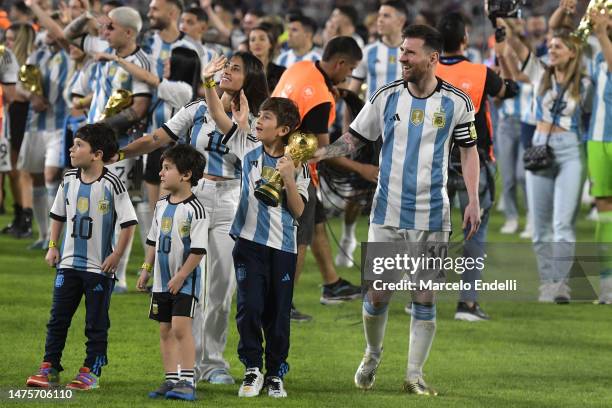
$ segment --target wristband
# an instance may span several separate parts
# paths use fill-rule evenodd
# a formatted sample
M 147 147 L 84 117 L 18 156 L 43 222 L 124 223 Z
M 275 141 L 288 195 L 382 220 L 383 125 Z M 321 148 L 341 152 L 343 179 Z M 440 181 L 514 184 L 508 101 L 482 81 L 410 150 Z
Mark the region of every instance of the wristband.
M 145 262 L 141 265 L 141 269 L 146 271 L 150 273 L 151 272 L 153 268 L 151 264 Z
M 214 88 L 216 87 L 216 83 L 214 79 L 210 79 L 210 80 L 205 81 L 204 86 L 205 88 L 210 89 Z
M 48 249 L 55 248 L 57 248 L 57 244 L 56 241 L 52 240 L 49 240 L 48 245 Z
M 123 150 L 119 150 L 118 153 L 118 161 L 121 161 L 125 159 L 126 157 L 126 155 L 124 151 Z

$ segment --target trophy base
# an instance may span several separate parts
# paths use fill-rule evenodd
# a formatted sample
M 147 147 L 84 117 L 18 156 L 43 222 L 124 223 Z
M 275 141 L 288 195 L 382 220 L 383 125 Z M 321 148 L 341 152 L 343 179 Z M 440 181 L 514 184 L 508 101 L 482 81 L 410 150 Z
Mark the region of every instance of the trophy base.
M 266 205 L 272 207 L 278 207 L 280 200 L 280 192 L 273 188 L 268 185 L 262 185 L 255 190 L 254 194 L 257 199 Z

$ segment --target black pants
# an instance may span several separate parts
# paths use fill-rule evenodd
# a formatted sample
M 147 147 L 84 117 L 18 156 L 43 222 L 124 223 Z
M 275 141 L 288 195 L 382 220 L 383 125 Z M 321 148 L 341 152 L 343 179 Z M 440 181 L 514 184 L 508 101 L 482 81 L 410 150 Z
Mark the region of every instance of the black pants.
M 60 362 L 72 318 L 77 309 L 84 293 L 85 297 L 86 315 L 85 334 L 87 338 L 86 347 L 86 357 L 83 366 L 87 367 L 96 375 L 100 376 L 102 366 L 107 365 L 107 346 L 108 330 L 110 326 L 109 312 L 110 300 L 114 285 L 114 279 L 103 275 L 70 269 L 57 270 L 53 294 L 53 301 L 49 321 L 47 325 L 47 332 L 44 361 L 50 362 L 58 371 L 64 370 Z
M 262 357 L 263 353 L 262 343 L 265 337 L 265 357 L 266 377 L 273 376 L 283 377 L 290 369 L 286 361 L 288 356 L 290 341 L 290 314 L 293 291 L 296 260 L 296 254 L 275 249 L 239 238 L 236 242 L 233 252 L 233 257 L 237 282 L 237 312 L 236 319 L 239 336 L 238 353 L 240 361 L 248 368 L 257 367 L 262 371 L 263 365 Z

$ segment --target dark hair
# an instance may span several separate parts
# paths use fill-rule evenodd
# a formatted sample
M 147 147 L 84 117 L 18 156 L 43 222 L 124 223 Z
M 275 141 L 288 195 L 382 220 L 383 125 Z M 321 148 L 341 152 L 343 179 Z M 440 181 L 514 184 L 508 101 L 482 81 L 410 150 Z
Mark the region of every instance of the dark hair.
M 32 15 L 32 13 L 30 9 L 25 3 L 24 1 L 15 1 L 17 2 L 13 3 L 13 7 L 19 12 L 23 14 L 30 15 Z
M 192 86 L 193 92 L 193 99 L 197 99 L 200 82 L 200 74 L 201 70 L 200 59 L 197 53 L 191 49 L 184 47 L 177 47 L 172 50 L 170 60 L 170 73 L 169 80 L 174 81 L 182 81 Z
M 317 29 L 317 25 L 315 21 L 309 17 L 301 14 L 293 14 L 289 16 L 289 21 L 290 23 L 297 22 L 301 23 L 302 26 L 305 30 L 314 34 L 315 33 Z
M 198 21 L 208 22 L 209 21 L 207 13 L 202 9 L 199 7 L 190 7 L 183 12 L 195 15 Z
M 288 126 L 290 130 L 283 138 L 283 142 L 287 144 L 289 135 L 300 125 L 300 117 L 299 110 L 295 102 L 291 99 L 280 97 L 270 97 L 265 100 L 260 107 L 260 111 L 271 111 L 276 117 L 278 127 L 284 126 Z
M 363 56 L 362 50 L 357 43 L 352 37 L 344 36 L 339 36 L 328 41 L 323 52 L 322 59 L 324 61 L 330 61 L 334 56 L 339 55 L 345 56 L 354 61 L 360 61 Z
M 196 186 L 199 180 L 203 177 L 206 160 L 204 156 L 200 152 L 190 145 L 180 143 L 169 148 L 162 153 L 161 160 L 162 164 L 164 160 L 166 160 L 173 163 L 178 169 L 179 173 L 184 174 L 191 170 L 191 175 L 190 182 L 192 186 Z
M 443 40 L 443 50 L 446 52 L 454 52 L 459 50 L 466 34 L 466 27 L 464 19 L 461 13 L 456 12 L 452 12 L 443 16 L 439 22 L 437 28 Z
M 244 68 L 244 80 L 242 88 L 248 101 L 249 101 L 250 111 L 253 115 L 257 115 L 259 111 L 259 107 L 264 100 L 268 97 L 269 93 L 266 77 L 263 65 L 260 60 L 249 52 L 237 52 L 232 55 L 232 57 L 238 57 L 242 60 Z M 239 103 L 239 93 L 238 91 L 234 97 L 234 102 Z
M 184 4 L 182 0 L 166 0 L 166 2 L 175 6 L 178 7 L 181 12 L 184 10 Z
M 409 38 L 415 38 L 424 40 L 424 45 L 434 51 L 440 53 L 442 52 L 443 39 L 441 35 L 435 28 L 425 25 L 415 25 L 417 24 L 408 26 L 403 30 L 402 35 L 404 39 Z
M 78 138 L 88 143 L 91 147 L 92 154 L 93 153 L 99 150 L 103 152 L 102 161 L 106 162 L 112 158 L 119 150 L 116 133 L 110 126 L 104 123 L 93 123 L 84 125 L 76 131 L 74 138 Z
M 121 7 L 125 5 L 123 1 L 119 0 L 108 0 L 103 3 L 104 6 L 110 6 L 114 8 L 116 8 Z
M 257 8 L 250 8 L 252 9 L 248 9 L 244 14 L 244 15 L 249 14 L 253 15 L 259 18 L 264 17 L 265 15 L 265 14 L 261 9 Z
M 263 23 L 251 29 L 251 32 L 257 30 L 265 32 L 271 45 L 268 56 L 271 60 L 276 50 L 277 40 L 276 32 L 274 28 L 271 24 L 267 23 Z M 247 43 L 247 48 L 250 52 L 250 40 Z M 249 35 L 250 37 L 250 32 Z
M 393 8 L 398 12 L 402 14 L 407 17 L 408 17 L 408 13 L 406 9 L 405 4 L 403 1 L 397 0 L 390 0 L 384 2 L 380 4 L 381 7 L 384 6 L 392 7 Z
M 340 11 L 343 15 L 347 16 L 351 22 L 353 26 L 357 26 L 359 23 L 359 16 L 357 11 L 355 7 L 353 6 L 348 5 L 346 6 L 339 6 L 335 8 Z

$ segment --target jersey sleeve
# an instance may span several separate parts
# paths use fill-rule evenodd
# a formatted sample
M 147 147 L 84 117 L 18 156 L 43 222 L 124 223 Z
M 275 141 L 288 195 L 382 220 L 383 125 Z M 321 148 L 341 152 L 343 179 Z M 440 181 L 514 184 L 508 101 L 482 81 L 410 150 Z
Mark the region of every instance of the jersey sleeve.
M 121 228 L 126 228 L 130 226 L 135 225 L 138 223 L 134 208 L 132 204 L 129 196 L 127 191 L 123 185 L 119 193 L 115 193 L 114 198 L 114 202 L 115 210 L 117 217 L 117 221 Z
M 0 82 L 3 84 L 8 85 L 17 84 L 18 73 L 19 67 L 16 58 L 11 50 L 5 49 L 5 52 L 1 59 L 0 64 Z
M 52 219 L 62 222 L 66 222 L 66 212 L 65 189 L 65 185 L 63 181 L 61 185 L 58 189 L 55 199 L 49 214 Z
M 134 96 L 153 95 L 153 89 L 150 85 L 145 82 L 132 77 L 132 88 L 131 90 Z M 150 57 L 147 54 L 141 53 L 142 59 L 140 57 L 133 61 L 137 65 L 146 70 L 152 72 Z
M 190 102 L 193 95 L 193 88 L 185 82 L 179 81 L 170 81 L 165 79 L 162 80 L 157 89 L 158 95 L 159 98 L 165 101 L 172 107 L 178 109 Z
M 222 143 L 235 155 L 242 160 L 245 154 L 252 150 L 254 148 L 260 143 L 255 136 L 244 130 L 238 127 L 238 126 L 235 122 L 232 127 L 223 138 Z
M 158 210 L 158 206 L 156 206 L 154 212 L 152 219 L 151 226 L 150 224 L 146 240 L 146 244 L 150 246 L 156 246 L 156 242 L 158 238 L 159 230 L 158 219 L 157 214 Z M 147 226 L 142 226 L 143 228 L 147 228 Z
M 382 132 L 380 122 L 378 104 L 383 98 L 379 95 L 378 98 L 368 100 L 357 116 L 349 126 L 349 132 L 356 137 L 369 141 L 374 141 L 378 139 Z
M 475 113 L 472 105 L 468 108 L 466 104 L 459 104 L 461 110 L 458 114 L 458 119 L 452 133 L 453 140 L 461 147 L 471 147 L 476 145 L 477 137 L 477 131 L 474 123 L 475 117 Z
M 206 254 L 208 245 L 208 221 L 205 216 L 203 212 L 195 211 L 191 220 L 190 233 L 191 242 L 190 249 L 190 253 L 198 255 Z M 200 203 L 203 210 L 204 206 Z
M 310 175 L 309 170 L 307 164 L 301 164 L 300 166 L 301 168 L 296 177 L 296 184 L 298 192 L 304 199 L 306 201 L 308 201 L 308 187 L 310 183 Z
M 174 141 L 178 141 L 180 137 L 187 134 L 189 129 L 194 125 L 195 117 L 197 111 L 200 104 L 196 103 L 192 103 L 186 105 L 182 108 L 169 120 L 165 124 L 161 126 Z
M 110 46 L 108 42 L 104 40 L 97 36 L 93 36 L 88 34 L 82 37 L 81 43 L 81 47 L 85 53 L 93 55 L 93 54 L 98 53 L 104 52 L 108 50 Z

